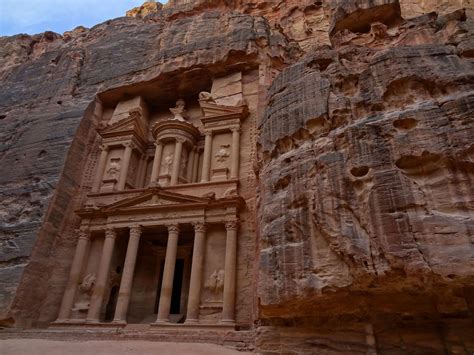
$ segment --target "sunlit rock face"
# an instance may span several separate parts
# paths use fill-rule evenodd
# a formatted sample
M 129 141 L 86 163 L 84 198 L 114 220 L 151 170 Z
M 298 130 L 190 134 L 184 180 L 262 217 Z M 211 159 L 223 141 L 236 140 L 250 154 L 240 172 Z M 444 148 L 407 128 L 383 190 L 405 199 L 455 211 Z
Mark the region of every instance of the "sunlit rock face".
M 56 319 L 77 242 L 73 227 L 79 222 L 73 211 L 83 202 L 88 157 L 95 148 L 93 135 L 103 114 L 96 101 L 128 97 L 141 88 L 155 92 L 149 95 L 173 104 L 176 91 L 188 95 L 206 89 L 215 80 L 238 71 L 245 73 L 237 82 L 247 88 L 252 122 L 241 159 L 255 171 L 246 177 L 244 189 L 249 218 L 253 219 L 239 250 L 246 260 L 238 266 L 245 292 L 237 296 L 247 343 L 250 338 L 261 353 L 378 353 L 385 354 L 422 353 L 470 354 L 474 351 L 472 318 L 474 293 L 473 237 L 474 81 L 473 3 L 468 1 L 349 0 L 317 1 L 261 1 L 249 0 L 175 1 L 162 5 L 150 2 L 127 13 L 127 17 L 105 22 L 91 29 L 79 27 L 62 35 L 49 33 L 33 36 L 0 37 L 0 80 L 1 169 L 0 180 L 0 318 L 5 326 L 47 327 Z M 236 81 L 230 78 L 222 84 L 222 100 L 242 104 L 244 96 L 233 97 Z

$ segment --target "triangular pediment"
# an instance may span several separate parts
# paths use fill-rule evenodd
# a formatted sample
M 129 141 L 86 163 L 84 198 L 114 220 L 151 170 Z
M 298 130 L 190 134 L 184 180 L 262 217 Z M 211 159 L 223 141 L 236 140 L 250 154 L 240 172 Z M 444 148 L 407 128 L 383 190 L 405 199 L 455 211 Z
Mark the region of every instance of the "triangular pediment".
M 146 128 L 139 115 L 135 114 L 130 114 L 128 117 L 114 123 L 98 131 L 103 138 L 110 137 L 131 134 L 136 134 L 145 140 L 146 136 Z
M 137 196 L 125 199 L 104 207 L 103 210 L 123 210 L 130 209 L 151 208 L 168 206 L 171 207 L 176 207 L 188 205 L 205 204 L 209 203 L 209 199 L 187 195 L 180 194 L 162 190 L 158 188 L 154 188 Z
M 214 102 L 200 101 L 200 105 L 202 113 L 204 117 L 234 116 L 245 117 L 248 112 L 248 106 L 246 105 L 236 106 L 232 106 L 220 105 Z

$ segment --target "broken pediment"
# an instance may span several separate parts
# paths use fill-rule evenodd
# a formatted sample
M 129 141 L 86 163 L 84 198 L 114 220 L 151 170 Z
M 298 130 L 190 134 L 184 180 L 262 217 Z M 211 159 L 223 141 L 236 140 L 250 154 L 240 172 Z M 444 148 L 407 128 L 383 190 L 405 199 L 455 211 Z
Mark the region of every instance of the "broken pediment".
M 111 138 L 123 136 L 132 135 L 138 136 L 141 140 L 146 141 L 147 134 L 147 130 L 146 126 L 141 117 L 140 112 L 135 111 L 131 111 L 127 117 L 108 126 L 99 130 L 99 134 L 104 138 Z
M 201 109 L 202 114 L 204 117 L 203 119 L 209 118 L 220 117 L 232 117 L 245 118 L 248 114 L 248 105 L 245 100 L 241 100 L 237 106 L 232 106 L 224 105 L 216 103 L 212 96 L 208 93 L 202 92 L 199 98 L 200 98 L 199 102 Z

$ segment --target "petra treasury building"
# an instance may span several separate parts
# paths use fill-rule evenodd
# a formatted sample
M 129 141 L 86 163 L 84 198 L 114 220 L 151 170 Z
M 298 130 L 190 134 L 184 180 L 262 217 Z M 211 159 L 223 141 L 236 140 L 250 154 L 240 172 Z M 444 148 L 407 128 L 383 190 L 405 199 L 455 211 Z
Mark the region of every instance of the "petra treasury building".
M 215 347 L 224 353 L 241 351 L 268 354 L 474 354 L 474 1 L 462 0 L 169 0 L 165 5 L 151 0 L 119 17 L 88 28 L 80 26 L 60 34 L 51 31 L 0 37 L 0 354 L 17 340 L 28 340 L 152 342 L 158 348 L 166 342 L 192 347 L 191 342 Z

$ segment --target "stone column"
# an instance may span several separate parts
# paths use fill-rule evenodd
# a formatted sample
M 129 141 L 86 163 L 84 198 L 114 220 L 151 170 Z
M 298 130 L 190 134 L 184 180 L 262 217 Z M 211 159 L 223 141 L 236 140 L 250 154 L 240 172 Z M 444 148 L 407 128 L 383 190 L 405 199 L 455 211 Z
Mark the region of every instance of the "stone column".
M 163 151 L 163 145 L 161 142 L 157 141 L 155 144 L 156 147 L 151 176 L 150 181 L 150 185 L 152 185 L 157 182 L 159 175 L 159 174 L 161 167 L 161 163 Z
M 198 180 L 199 159 L 199 148 L 195 148 L 194 151 L 194 156 L 193 169 L 192 182 L 197 182 Z
M 168 239 L 162 283 L 157 319 L 157 323 L 169 322 L 169 320 L 172 292 L 174 276 L 176 260 L 179 231 L 179 226 L 176 224 L 168 226 Z
M 108 155 L 109 146 L 103 145 L 99 148 L 101 149 L 101 153 L 97 170 L 96 175 L 93 182 L 91 192 L 97 192 L 99 191 L 103 176 L 106 167 Z
M 192 181 L 193 170 L 194 158 L 194 150 L 193 148 L 189 150 L 187 163 L 186 172 L 186 179 L 188 183 L 191 183 Z
M 90 301 L 90 305 L 87 317 L 87 322 L 99 322 L 100 313 L 104 296 L 107 279 L 109 272 L 110 264 L 114 247 L 116 236 L 116 231 L 113 229 L 107 229 L 105 234 L 105 238 L 100 261 L 98 273 L 95 286 Z
M 203 161 L 201 182 L 208 182 L 209 180 L 210 175 L 210 171 L 212 152 L 212 131 L 206 131 L 205 134 L 205 143 Z
M 124 265 L 115 313 L 114 317 L 114 321 L 119 323 L 126 322 L 126 319 L 131 293 L 133 279 L 136 261 L 140 238 L 143 229 L 139 226 L 130 227 L 130 232 L 128 245 Z
M 71 267 L 68 281 L 63 297 L 57 321 L 60 322 L 69 319 L 72 307 L 74 303 L 74 299 L 76 294 L 77 288 L 80 282 L 81 273 L 83 266 L 86 253 L 90 239 L 89 233 L 85 231 L 79 230 L 78 232 L 79 236 L 78 241 L 72 263 Z
M 232 131 L 232 138 L 231 159 L 231 167 L 230 178 L 233 179 L 238 179 L 239 175 L 239 168 L 240 158 L 239 160 L 240 152 L 240 132 L 239 128 L 233 128 Z
M 131 157 L 133 149 L 133 143 L 129 142 L 125 144 L 125 148 L 123 158 L 122 167 L 121 167 L 119 179 L 117 189 L 120 191 L 124 190 L 126 183 L 128 172 Z
M 224 286 L 223 295 L 223 308 L 221 322 L 226 323 L 233 323 L 235 320 L 235 298 L 236 276 L 237 246 L 237 239 L 238 221 L 235 220 L 225 222 L 225 227 L 227 232 L 226 241 Z
M 184 140 L 180 138 L 177 138 L 175 147 L 173 163 L 172 170 L 171 178 L 170 182 L 170 186 L 174 186 L 178 184 L 179 176 L 181 161 L 181 157 Z
M 194 224 L 195 233 L 191 272 L 188 303 L 186 323 L 199 323 L 199 310 L 201 294 L 201 290 L 203 267 L 203 262 L 205 249 L 206 229 L 206 225 L 201 222 Z

